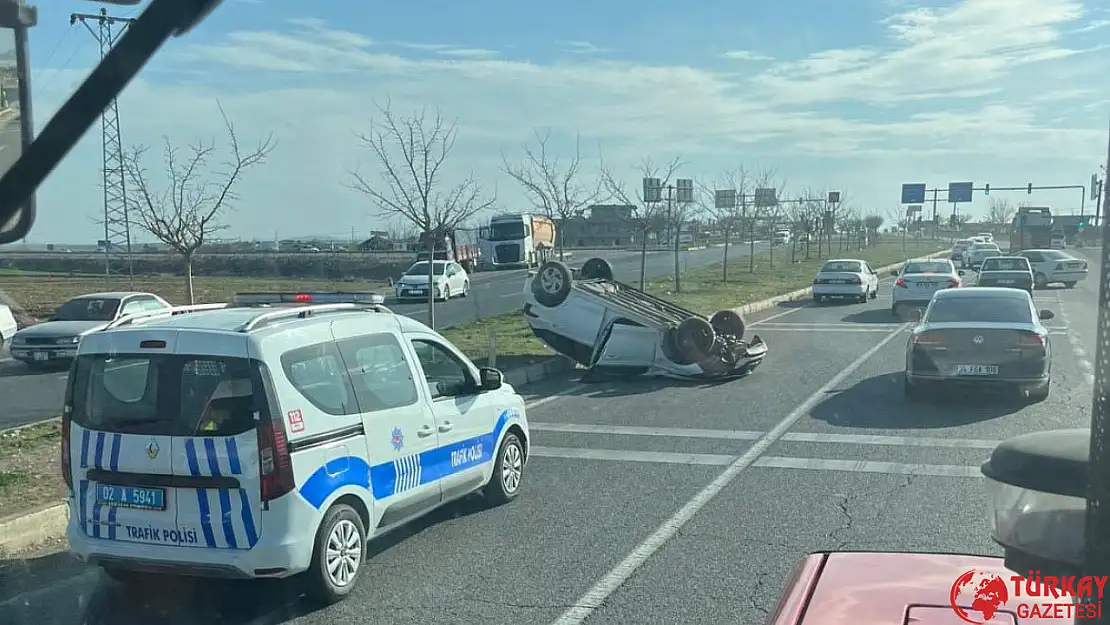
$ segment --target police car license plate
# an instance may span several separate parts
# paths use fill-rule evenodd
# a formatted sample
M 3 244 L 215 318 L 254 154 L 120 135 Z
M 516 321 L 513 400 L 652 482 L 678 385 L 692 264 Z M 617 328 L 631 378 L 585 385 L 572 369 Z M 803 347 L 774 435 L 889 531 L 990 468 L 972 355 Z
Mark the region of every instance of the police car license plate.
M 998 374 L 998 365 L 964 364 L 957 364 L 955 368 L 955 374 L 965 376 L 989 376 Z
M 98 484 L 96 488 L 96 502 L 109 506 L 162 511 L 166 509 L 165 494 L 165 489 L 161 488 L 135 487 Z
M 49 352 L 37 351 L 34 354 L 34 359 L 37 361 L 45 361 L 49 359 Z

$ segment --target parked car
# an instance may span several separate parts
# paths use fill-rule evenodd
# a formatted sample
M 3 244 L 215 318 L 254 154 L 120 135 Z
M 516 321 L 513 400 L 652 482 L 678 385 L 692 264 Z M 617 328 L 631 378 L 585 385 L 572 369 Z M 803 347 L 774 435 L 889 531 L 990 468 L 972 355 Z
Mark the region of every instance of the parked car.
M 985 259 L 980 269 L 976 285 L 982 287 L 1004 287 L 1022 289 L 1032 294 L 1034 286 L 1034 278 L 1032 269 L 1027 258 L 1020 256 L 1000 256 Z
M 708 318 L 615 280 L 611 265 L 603 259 L 595 258 L 587 261 L 577 273 L 560 261 L 547 261 L 526 280 L 524 315 L 534 334 L 552 349 L 576 361 L 593 373 L 658 376 L 688 379 L 734 377 L 748 374 L 760 364 L 767 352 L 767 346 L 759 336 L 744 340 L 746 325 L 741 315 L 730 309 L 721 310 Z
M 862 302 L 877 298 L 878 288 L 878 276 L 866 261 L 858 259 L 833 259 L 825 262 L 814 278 L 812 288 L 814 302 L 819 304 L 832 299 L 847 299 Z
M 20 330 L 12 337 L 10 351 L 13 358 L 30 366 L 68 364 L 76 357 L 79 344 L 86 335 L 99 330 L 126 316 L 171 307 L 169 303 L 157 295 L 143 292 L 103 292 L 79 296 L 63 303 L 47 321 Z

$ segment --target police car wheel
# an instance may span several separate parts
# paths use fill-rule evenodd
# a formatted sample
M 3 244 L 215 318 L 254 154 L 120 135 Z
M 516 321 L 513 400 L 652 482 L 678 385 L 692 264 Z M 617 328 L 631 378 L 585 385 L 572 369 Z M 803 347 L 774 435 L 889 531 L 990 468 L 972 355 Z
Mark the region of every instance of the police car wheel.
M 364 523 L 353 507 L 338 503 L 327 512 L 317 534 L 312 563 L 307 576 L 309 594 L 313 599 L 326 604 L 334 603 L 342 599 L 352 591 L 362 573 L 366 543 Z
M 493 474 L 490 481 L 484 489 L 484 494 L 488 501 L 494 505 L 500 505 L 510 502 L 518 496 L 522 482 L 525 458 L 523 445 L 516 434 L 510 433 L 505 436 L 496 458 Z

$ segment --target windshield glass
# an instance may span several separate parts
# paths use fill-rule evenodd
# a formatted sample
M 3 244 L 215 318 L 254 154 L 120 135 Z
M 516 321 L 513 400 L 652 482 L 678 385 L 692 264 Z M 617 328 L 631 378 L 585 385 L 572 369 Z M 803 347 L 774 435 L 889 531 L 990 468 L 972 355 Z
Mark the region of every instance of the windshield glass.
M 523 222 L 499 222 L 490 224 L 488 235 L 490 241 L 506 241 L 523 239 L 527 234 L 527 228 Z
M 853 273 L 858 273 L 862 271 L 862 266 L 860 262 L 856 261 L 829 261 L 824 264 L 819 271 L 822 273 L 846 272 Z
M 110 321 L 115 319 L 120 303 L 120 299 L 106 298 L 76 298 L 65 303 L 57 309 L 51 320 L 56 321 Z
M 1055 250 L 1047 250 L 1042 252 L 1042 254 L 1046 259 L 1055 260 L 1069 260 L 1073 258 L 1066 253 Z
M 1031 269 L 1026 258 L 992 258 L 985 260 L 980 271 L 1028 271 Z
M 907 263 L 904 267 L 903 274 L 918 274 L 937 273 L 948 274 L 953 272 L 953 268 L 951 264 L 947 262 L 916 262 L 912 263 Z
M 426 276 L 429 272 L 429 263 L 424 261 L 413 264 L 405 273 L 405 275 L 418 276 Z M 448 263 L 444 262 L 434 262 L 434 272 L 436 275 L 445 274 Z
M 156 355 L 98 355 L 78 357 L 73 376 L 72 420 L 91 430 L 156 435 L 191 436 L 198 433 L 214 436 L 233 435 L 253 428 L 254 412 L 264 408 L 264 393 L 256 392 L 251 362 L 245 359 Z
M 990 243 L 978 243 L 972 246 L 972 251 L 997 251 L 1001 248 L 996 244 Z
M 992 323 L 1031 323 L 1032 316 L 1029 304 L 1021 298 L 1006 296 L 978 296 L 976 297 L 956 297 L 938 298 L 933 301 L 928 310 L 925 319 L 926 323 L 950 323 L 969 322 Z

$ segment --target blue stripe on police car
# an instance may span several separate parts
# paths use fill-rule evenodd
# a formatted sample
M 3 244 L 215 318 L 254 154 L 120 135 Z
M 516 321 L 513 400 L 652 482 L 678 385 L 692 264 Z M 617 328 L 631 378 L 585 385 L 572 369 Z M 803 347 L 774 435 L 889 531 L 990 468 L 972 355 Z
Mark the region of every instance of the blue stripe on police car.
M 420 485 L 427 484 L 491 461 L 496 451 L 495 447 L 514 410 L 509 408 L 500 414 L 492 432 L 420 453 L 371 466 L 363 458 L 352 456 L 334 459 L 316 470 L 305 482 L 298 492 L 313 507 L 319 509 L 333 493 L 346 486 L 354 486 L 370 490 L 375 500 L 381 500 Z

